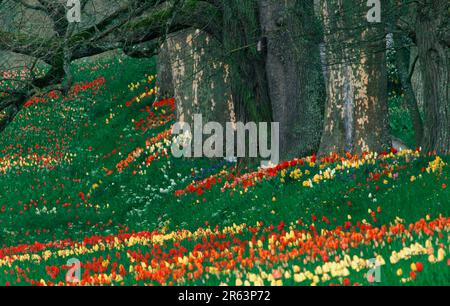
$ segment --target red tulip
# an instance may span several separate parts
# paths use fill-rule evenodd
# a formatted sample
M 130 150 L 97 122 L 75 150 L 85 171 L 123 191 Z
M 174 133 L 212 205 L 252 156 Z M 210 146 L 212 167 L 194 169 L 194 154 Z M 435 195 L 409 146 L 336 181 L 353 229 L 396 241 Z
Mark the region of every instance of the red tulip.
M 81 200 L 84 200 L 85 197 L 83 192 L 80 191 L 78 195 Z
M 416 265 L 417 270 L 418 272 L 422 272 L 424 268 L 423 264 L 421 262 L 417 262 Z

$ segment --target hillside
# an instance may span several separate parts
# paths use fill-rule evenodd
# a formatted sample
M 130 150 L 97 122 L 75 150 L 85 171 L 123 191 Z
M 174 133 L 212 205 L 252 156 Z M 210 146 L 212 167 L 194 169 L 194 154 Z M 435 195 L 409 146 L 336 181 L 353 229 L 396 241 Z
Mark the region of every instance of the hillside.
M 71 284 L 67 276 L 74 259 L 81 262 L 81 284 L 228 285 L 371 285 L 365 274 L 378 262 L 383 285 L 450 285 L 450 224 L 449 157 L 416 150 L 378 152 L 322 158 L 313 155 L 282 162 L 274 168 L 260 169 L 250 165 L 241 166 L 219 159 L 174 159 L 170 151 L 172 141 L 171 126 L 174 122 L 174 99 L 156 100 L 156 62 L 154 58 L 137 60 L 122 56 L 109 61 L 102 60 L 78 62 L 75 67 L 75 84 L 66 98 L 53 91 L 44 98 L 30 100 L 0 136 L 0 271 L 0 285 L 52 285 Z M 404 131 L 394 129 L 394 134 L 403 135 Z M 395 128 L 399 125 L 397 121 L 390 124 Z

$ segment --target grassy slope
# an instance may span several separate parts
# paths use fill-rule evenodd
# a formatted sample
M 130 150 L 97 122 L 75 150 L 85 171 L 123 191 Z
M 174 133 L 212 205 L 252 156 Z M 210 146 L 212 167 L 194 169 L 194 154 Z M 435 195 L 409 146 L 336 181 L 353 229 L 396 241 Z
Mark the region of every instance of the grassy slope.
M 134 231 L 187 229 L 195 230 L 206 225 L 223 227 L 243 223 L 254 225 L 259 221 L 276 226 L 282 221 L 286 224 L 313 223 L 319 233 L 323 229 L 335 229 L 351 219 L 352 224 L 365 220 L 377 228 L 391 223 L 399 216 L 407 225 L 427 216 L 431 219 L 450 216 L 450 194 L 448 186 L 449 166 L 435 173 L 421 173 L 436 157 L 395 157 L 354 168 L 337 171 L 334 179 L 322 181 L 311 189 L 301 185 L 320 171 L 317 165 L 300 167 L 303 173 L 308 169 L 311 173 L 297 180 L 289 179 L 290 168 L 283 179 L 280 175 L 265 179 L 248 188 L 237 187 L 221 191 L 223 182 L 205 190 L 176 197 L 174 193 L 196 180 L 207 178 L 224 170 L 220 177 L 225 180 L 251 170 L 236 168 L 219 160 L 176 160 L 162 154 L 167 145 L 154 148 L 160 153 L 148 166 L 145 160 L 153 155 L 145 143 L 170 127 L 170 122 L 162 124 L 156 122 L 149 130 L 136 129 L 139 119 L 169 119 L 170 111 L 167 106 L 153 108 L 154 96 L 126 103 L 155 85 L 148 74 L 154 73 L 154 61 L 121 59 L 105 63 L 88 64 L 82 63 L 77 66 L 77 81 L 89 85 L 71 98 L 63 100 L 59 98 L 50 99 L 25 109 L 10 127 L 2 135 L 0 140 L 1 156 L 0 194 L 1 222 L 0 243 L 5 246 L 70 238 L 81 239 L 87 236 L 115 234 L 120 230 Z M 439 263 L 416 283 L 448 284 L 449 274 L 445 263 Z M 129 161 L 128 166 L 119 171 L 117 165 L 137 148 L 141 148 L 145 151 Z M 376 252 L 387 258 L 393 249 L 402 249 L 404 243 L 397 242 L 387 248 L 378 248 Z M 383 275 L 392 283 L 397 284 L 396 269 L 385 270 Z M 374 253 L 372 246 L 355 250 L 361 254 Z M 389 170 L 378 179 L 369 179 L 373 173 L 382 173 Z M 104 76 L 105 84 L 89 83 Z M 448 232 L 443 239 L 448 254 Z M 353 279 L 363 282 L 361 273 Z M 369 211 L 378 211 L 374 220 Z M 409 261 L 399 266 L 407 270 Z M 315 264 L 304 265 L 314 270 Z M 151 108 L 151 114 L 145 111 L 146 106 Z M 301 263 L 299 258 L 289 264 Z M 226 280 L 232 283 L 236 281 L 233 277 Z M 417 237 L 418 241 L 424 242 L 424 237 Z M 419 257 L 423 261 L 427 261 L 427 256 Z

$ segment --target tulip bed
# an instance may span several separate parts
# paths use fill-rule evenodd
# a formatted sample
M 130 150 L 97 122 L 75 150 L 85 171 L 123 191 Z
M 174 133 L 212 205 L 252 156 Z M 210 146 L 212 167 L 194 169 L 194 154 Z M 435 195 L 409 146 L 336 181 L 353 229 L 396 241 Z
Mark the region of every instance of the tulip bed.
M 450 193 L 449 188 L 450 158 L 416 149 L 340 156 L 333 154 L 325 158 L 310 156 L 283 162 L 273 168 L 259 169 L 250 165 L 241 166 L 222 160 L 171 158 L 171 126 L 174 121 L 174 99 L 155 100 L 155 60 L 132 60 L 119 56 L 113 60 L 95 63 L 80 62 L 75 67 L 76 83 L 66 98 L 53 91 L 42 98 L 31 100 L 0 138 L 0 285 L 346 285 L 450 285 Z M 80 279 L 74 279 L 74 261 L 80 263 Z M 5 81 L 1 86 L 12 86 Z

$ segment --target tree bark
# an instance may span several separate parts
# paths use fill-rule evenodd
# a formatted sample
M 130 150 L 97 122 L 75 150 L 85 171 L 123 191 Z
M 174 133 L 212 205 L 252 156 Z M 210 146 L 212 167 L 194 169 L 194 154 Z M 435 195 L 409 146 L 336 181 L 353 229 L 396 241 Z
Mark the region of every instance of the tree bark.
M 345 152 L 358 153 L 370 151 L 381 151 L 391 147 L 388 124 L 387 88 L 386 56 L 385 51 L 386 45 L 384 29 L 380 25 L 368 23 L 365 17 L 368 9 L 365 1 L 350 1 L 322 0 L 321 4 L 324 29 L 325 48 L 327 71 L 327 100 L 325 114 L 324 130 L 319 154 L 323 155 L 333 152 L 341 153 Z
M 271 103 L 268 86 L 269 86 L 266 73 L 266 63 L 264 54 L 258 51 L 257 43 L 261 37 L 261 31 L 258 18 L 258 11 L 257 0 L 250 0 L 246 1 L 236 0 L 230 0 L 226 1 L 222 1 L 223 21 L 223 36 L 222 41 L 225 59 L 230 68 L 230 80 L 233 99 L 236 111 L 237 120 L 241 122 L 268 122 L 272 121 Z
M 415 46 L 411 46 L 410 53 L 410 63 L 409 68 L 412 72 L 411 79 L 411 85 L 413 89 L 417 102 L 419 110 L 423 115 L 424 105 L 424 90 L 422 74 L 422 65 L 420 59 L 418 55 L 417 46 L 413 45 Z
M 258 2 L 261 28 L 264 39 L 267 43 L 266 48 L 266 70 L 272 107 L 273 120 L 280 123 L 280 157 L 284 159 L 301 156 L 317 152 L 320 143 L 321 129 L 323 122 L 322 102 L 325 98 L 325 90 L 321 68 L 319 43 L 313 4 L 313 0 L 301 1 L 290 0 L 286 1 L 260 0 Z
M 214 38 L 200 30 L 190 29 L 168 35 L 163 45 L 160 54 L 164 54 L 159 60 L 158 65 L 163 76 L 158 80 L 163 95 L 175 97 L 177 120 L 192 123 L 193 114 L 202 114 L 204 121 L 213 121 L 222 123 L 235 121 L 235 113 L 231 93 L 228 66 L 222 62 L 223 58 L 218 42 Z
M 435 151 L 441 154 L 450 154 L 450 98 L 449 94 L 450 74 L 450 43 L 449 34 L 450 30 L 449 23 L 448 14 L 450 7 L 449 1 L 443 0 L 427 0 L 420 4 L 419 3 L 416 24 L 416 34 L 419 58 L 421 63 L 424 91 L 425 103 L 424 107 L 425 117 L 424 136 L 422 144 L 425 150 L 431 151 Z

